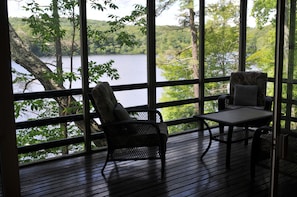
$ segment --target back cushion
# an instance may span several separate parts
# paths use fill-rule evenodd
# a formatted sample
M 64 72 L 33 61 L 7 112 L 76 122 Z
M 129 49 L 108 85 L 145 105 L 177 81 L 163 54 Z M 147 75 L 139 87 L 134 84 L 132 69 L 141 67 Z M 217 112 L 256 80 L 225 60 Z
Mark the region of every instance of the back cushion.
M 230 87 L 231 103 L 235 104 L 234 103 L 234 99 L 235 85 L 256 85 L 258 86 L 257 97 L 257 106 L 264 106 L 265 102 L 266 91 L 267 77 L 267 73 L 257 72 L 252 71 L 248 72 L 244 72 L 242 71 L 240 72 L 235 72 L 231 73 L 230 83 Z
M 235 85 L 234 98 L 234 105 L 249 106 L 256 106 L 257 104 L 257 93 L 258 89 L 257 85 Z
M 118 121 L 133 121 L 133 120 L 130 116 L 127 110 L 119 103 L 117 103 L 114 109 L 114 111 L 115 117 L 116 117 Z M 126 129 L 127 133 L 126 131 L 127 135 L 128 133 L 133 134 L 137 132 L 137 128 L 135 124 L 129 124 L 125 125 L 127 130 Z M 135 119 L 134 121 L 136 121 Z
M 116 106 L 117 102 L 117 101 L 114 95 L 113 91 L 108 82 L 99 82 L 93 89 L 92 91 L 92 95 L 96 106 L 94 107 L 97 107 L 97 111 L 100 113 L 101 121 L 101 122 L 105 123 L 112 122 L 116 120 L 116 118 L 114 114 L 114 107 Z

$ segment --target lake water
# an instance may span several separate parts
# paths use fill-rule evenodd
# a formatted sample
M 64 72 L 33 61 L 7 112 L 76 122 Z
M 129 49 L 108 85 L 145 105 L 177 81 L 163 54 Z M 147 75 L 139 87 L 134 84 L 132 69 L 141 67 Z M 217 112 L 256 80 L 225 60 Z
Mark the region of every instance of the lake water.
M 113 67 L 117 69 L 121 79 L 115 80 L 110 80 L 107 76 L 103 76 L 99 81 L 106 81 L 113 85 L 131 84 L 140 83 L 147 83 L 147 64 L 146 55 L 95 55 L 93 56 L 89 56 L 89 61 L 94 61 L 98 63 L 104 63 L 110 60 L 114 60 Z M 147 104 L 147 90 L 146 89 L 142 90 L 138 90 L 126 91 L 115 92 L 115 94 L 119 102 L 120 102 L 126 107 L 130 107 L 130 106 Z M 44 90 L 42 86 L 37 82 L 33 82 L 28 88 L 27 92 L 42 91 Z M 14 87 L 14 93 L 19 93 L 23 91 L 24 84 L 15 84 Z M 65 71 L 69 70 L 69 66 L 70 59 L 66 57 L 63 57 L 63 66 Z M 81 64 L 79 55 L 74 58 L 74 64 L 77 69 Z M 25 72 L 24 69 L 14 62 L 12 62 L 12 67 L 19 71 Z M 45 62 L 55 64 L 54 59 L 55 58 L 45 57 L 41 59 Z M 157 69 L 157 81 L 164 81 L 164 79 L 161 75 L 161 70 Z M 72 86 L 72 88 L 82 88 L 81 81 L 76 81 Z M 158 87 L 157 92 L 157 100 L 161 97 L 162 89 Z M 96 84 L 90 84 L 90 87 L 94 87 Z M 67 88 L 69 84 L 65 83 L 65 87 Z

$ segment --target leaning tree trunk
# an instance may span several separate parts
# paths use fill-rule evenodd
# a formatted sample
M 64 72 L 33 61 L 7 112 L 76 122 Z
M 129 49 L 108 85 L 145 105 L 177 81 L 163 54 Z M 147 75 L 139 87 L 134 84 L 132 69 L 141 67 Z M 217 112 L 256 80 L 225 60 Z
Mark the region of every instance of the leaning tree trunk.
M 197 34 L 197 30 L 195 26 L 195 21 L 194 16 L 195 18 L 195 13 L 193 9 L 191 7 L 189 10 L 190 17 L 189 21 L 191 33 L 192 54 L 192 62 L 191 62 L 193 73 L 193 77 L 194 79 L 198 79 L 199 78 L 198 65 L 198 48 L 197 39 L 198 41 Z M 194 84 L 194 94 L 195 98 L 199 98 L 199 86 L 198 84 Z M 199 114 L 199 106 L 197 102 L 195 105 L 195 113 L 198 114 Z
M 9 23 L 10 36 L 11 52 L 11 56 L 13 60 L 24 68 L 30 73 L 41 83 L 45 90 L 64 90 L 65 88 L 64 86 L 58 83 L 54 79 L 55 73 L 52 72 L 43 61 L 42 61 L 28 49 L 12 27 Z M 57 97 L 53 99 L 55 99 L 59 106 L 63 109 L 65 109 L 71 106 L 68 105 L 68 101 L 67 97 Z M 98 124 L 93 120 L 91 120 L 91 132 L 97 132 L 100 130 Z M 72 97 L 70 97 L 71 102 L 70 102 L 74 109 L 70 114 L 74 114 L 78 113 L 78 109 L 74 105 L 78 102 Z M 84 123 L 83 121 L 76 121 L 75 123 L 80 130 L 85 131 Z M 97 146 L 101 146 L 106 143 L 99 140 L 93 141 Z

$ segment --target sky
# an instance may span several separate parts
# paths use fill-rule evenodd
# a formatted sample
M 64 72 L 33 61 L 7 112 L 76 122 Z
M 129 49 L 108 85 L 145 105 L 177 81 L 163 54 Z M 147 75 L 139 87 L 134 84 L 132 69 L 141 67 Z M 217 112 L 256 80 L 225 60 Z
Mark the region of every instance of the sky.
M 178 17 L 177 17 L 179 13 L 178 4 L 175 4 L 171 9 L 167 10 L 159 16 L 156 19 L 156 25 L 178 25 Z M 28 12 L 24 11 L 23 6 L 28 2 L 33 1 L 31 0 L 8 0 L 8 13 L 10 17 L 27 17 L 29 16 Z M 119 10 L 112 12 L 117 15 L 122 16 L 127 15 L 131 9 L 132 9 L 135 4 L 140 4 L 144 5 L 146 4 L 146 0 L 115 0 L 116 4 L 119 6 Z M 100 20 L 107 20 L 107 13 L 103 13 L 92 9 L 88 5 L 87 12 L 87 16 L 89 19 Z M 255 25 L 255 21 L 252 17 L 248 17 L 248 26 L 254 27 Z M 52 0 L 35 0 L 42 5 L 48 5 L 51 1 Z M 216 0 L 207 0 L 208 3 L 212 1 L 218 1 Z M 252 5 L 250 3 L 248 9 L 249 11 Z M 194 5 L 197 6 L 198 8 L 198 5 Z
M 31 0 L 8 0 L 8 11 L 9 17 L 27 17 L 30 15 L 23 8 L 24 4 L 25 6 L 27 2 L 33 1 Z M 159 25 L 178 25 L 177 16 L 179 12 L 178 13 L 177 5 L 176 5 L 172 7 L 172 8 L 168 10 L 156 19 L 156 24 Z M 141 4 L 145 5 L 146 1 L 147 0 L 116 0 L 117 4 L 120 8 L 112 13 L 122 16 L 127 15 L 132 8 L 133 8 L 135 4 Z M 89 19 L 100 20 L 107 20 L 107 12 L 106 14 L 95 10 L 88 6 L 87 11 L 87 16 Z M 35 0 L 41 4 L 39 5 L 48 5 L 51 0 Z

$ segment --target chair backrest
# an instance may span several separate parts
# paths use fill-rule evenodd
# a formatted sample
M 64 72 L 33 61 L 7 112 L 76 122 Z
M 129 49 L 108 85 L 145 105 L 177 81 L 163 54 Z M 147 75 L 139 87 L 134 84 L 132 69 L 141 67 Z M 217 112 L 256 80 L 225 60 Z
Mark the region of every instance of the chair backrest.
M 258 87 L 257 94 L 257 105 L 260 106 L 264 106 L 265 102 L 266 91 L 267 81 L 267 73 L 257 72 L 245 72 L 241 71 L 243 72 L 235 72 L 231 73 L 230 82 L 230 101 L 232 104 L 234 100 L 235 86 L 238 85 L 255 85 Z
M 114 122 L 116 119 L 115 115 L 114 114 L 114 109 L 117 104 L 117 100 L 113 92 L 113 91 L 108 82 L 100 82 L 93 88 L 92 93 L 92 95 L 93 101 L 96 106 L 95 107 L 99 116 L 101 122 L 104 123 Z

